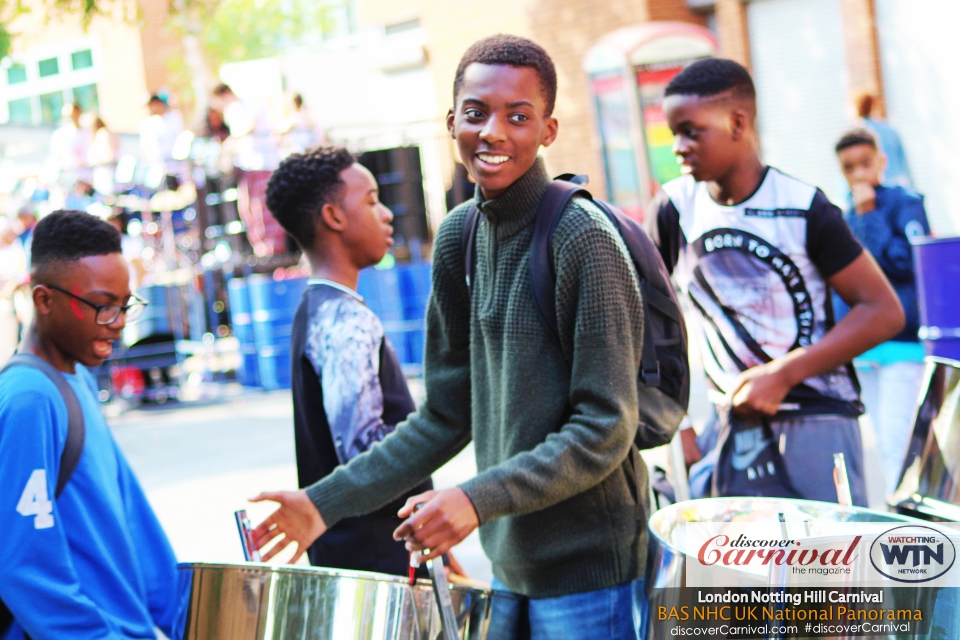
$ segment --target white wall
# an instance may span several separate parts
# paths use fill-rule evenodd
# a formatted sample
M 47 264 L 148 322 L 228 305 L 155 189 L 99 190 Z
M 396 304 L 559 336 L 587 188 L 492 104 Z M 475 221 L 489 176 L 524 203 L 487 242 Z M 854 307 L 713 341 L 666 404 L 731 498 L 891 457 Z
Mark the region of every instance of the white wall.
M 889 121 L 900 134 L 916 189 L 925 196 L 926 210 L 934 234 L 942 236 L 960 236 L 960 103 L 960 39 L 956 30 L 960 21 L 960 3 L 956 0 L 875 0 L 885 97 Z
M 838 138 L 850 127 L 848 85 L 841 18 L 838 0 L 755 0 L 746 7 L 753 74 L 758 93 L 759 125 L 763 157 L 766 162 L 797 178 L 821 188 L 836 202 L 841 198 L 843 187 L 833 148 Z

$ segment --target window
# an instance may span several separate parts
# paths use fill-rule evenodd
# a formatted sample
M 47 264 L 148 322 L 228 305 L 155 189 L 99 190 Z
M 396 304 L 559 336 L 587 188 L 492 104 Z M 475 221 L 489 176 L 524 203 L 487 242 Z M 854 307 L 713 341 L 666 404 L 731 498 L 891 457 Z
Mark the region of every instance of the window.
M 7 81 L 9 85 L 25 82 L 27 78 L 26 67 L 22 64 L 13 64 L 7 71 Z
M 9 118 L 9 124 L 20 124 L 27 125 L 32 124 L 33 117 L 31 101 L 29 97 L 8 102 Z
M 80 51 L 71 54 L 72 68 L 75 71 L 93 67 L 92 51 L 88 49 Z
M 91 84 L 73 88 L 73 101 L 79 104 L 84 111 L 95 111 L 99 108 L 97 88 L 95 84 Z
M 39 61 L 39 77 L 48 77 L 59 73 L 58 58 L 51 58 Z
M 44 94 L 39 97 L 42 123 L 47 124 L 52 124 L 58 122 L 61 118 L 61 114 L 64 104 L 63 94 L 60 90 L 52 93 Z

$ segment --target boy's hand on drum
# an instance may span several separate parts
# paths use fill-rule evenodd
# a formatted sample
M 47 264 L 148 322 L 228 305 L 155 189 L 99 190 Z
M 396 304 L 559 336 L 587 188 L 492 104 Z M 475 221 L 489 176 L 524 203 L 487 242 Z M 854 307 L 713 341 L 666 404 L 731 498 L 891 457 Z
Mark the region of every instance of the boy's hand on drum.
M 297 543 L 297 551 L 288 563 L 294 564 L 317 538 L 325 532 L 327 528 L 321 515 L 304 490 L 296 491 L 264 492 L 251 499 L 251 502 L 271 501 L 279 503 L 280 507 L 254 529 L 254 538 L 257 548 L 261 550 L 274 539 L 278 540 L 262 557 L 264 562 L 268 561 L 292 543 Z
M 394 531 L 394 539 L 399 540 L 406 540 L 408 549 L 414 551 L 430 550 L 420 560 L 425 561 L 441 556 L 462 541 L 479 526 L 478 516 L 471 501 L 462 489 L 457 487 L 439 491 L 429 491 L 409 498 L 404 506 L 397 514 L 402 518 L 408 518 Z

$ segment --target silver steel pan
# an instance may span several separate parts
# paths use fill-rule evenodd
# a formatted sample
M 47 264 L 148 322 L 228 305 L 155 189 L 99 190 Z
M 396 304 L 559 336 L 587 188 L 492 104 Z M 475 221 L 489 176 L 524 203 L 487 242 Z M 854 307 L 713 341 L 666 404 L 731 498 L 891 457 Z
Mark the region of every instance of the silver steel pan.
M 928 357 L 912 435 L 905 457 L 898 490 L 890 497 L 890 503 L 901 513 L 933 521 L 960 521 L 960 432 L 960 362 L 939 358 Z
M 803 521 L 862 522 L 917 522 L 913 518 L 856 507 L 843 508 L 836 504 L 814 501 L 771 498 L 713 498 L 688 501 L 671 505 L 654 513 L 649 522 L 650 534 L 646 585 L 647 589 L 685 587 L 686 558 L 695 556 L 698 549 L 684 549 L 684 542 L 678 534 L 679 525 L 686 522 L 730 522 L 738 520 L 772 523 L 780 522 L 782 516 L 789 526 L 803 526 Z M 764 578 L 757 586 L 767 584 Z
M 441 621 L 431 581 L 421 580 L 413 587 L 400 577 L 376 573 L 309 567 L 276 566 L 256 563 L 238 564 L 189 563 L 180 565 L 180 608 L 176 640 L 345 640 L 434 640 L 441 635 Z M 450 589 L 461 640 L 486 640 L 493 598 L 513 596 L 454 584 Z

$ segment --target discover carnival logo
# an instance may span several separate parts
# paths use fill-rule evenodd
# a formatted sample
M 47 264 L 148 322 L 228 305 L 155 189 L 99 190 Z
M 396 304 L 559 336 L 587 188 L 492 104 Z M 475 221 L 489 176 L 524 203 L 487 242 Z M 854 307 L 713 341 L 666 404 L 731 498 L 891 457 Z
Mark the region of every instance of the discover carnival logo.
M 800 540 L 786 539 L 753 539 L 743 534 L 733 539 L 721 533 L 708 539 L 701 545 L 697 558 L 701 566 L 724 566 L 733 567 L 773 565 L 796 567 L 812 574 L 831 575 L 839 573 L 849 574 L 850 568 L 859 555 L 858 546 L 862 537 L 858 535 L 852 538 L 847 545 L 835 546 L 810 546 L 803 548 Z
M 870 550 L 870 559 L 873 566 L 877 571 L 886 577 L 899 582 L 916 583 L 933 580 L 947 573 L 956 561 L 956 550 L 952 541 L 944 534 L 930 527 L 913 525 L 906 525 L 891 529 L 881 534 L 872 544 Z

